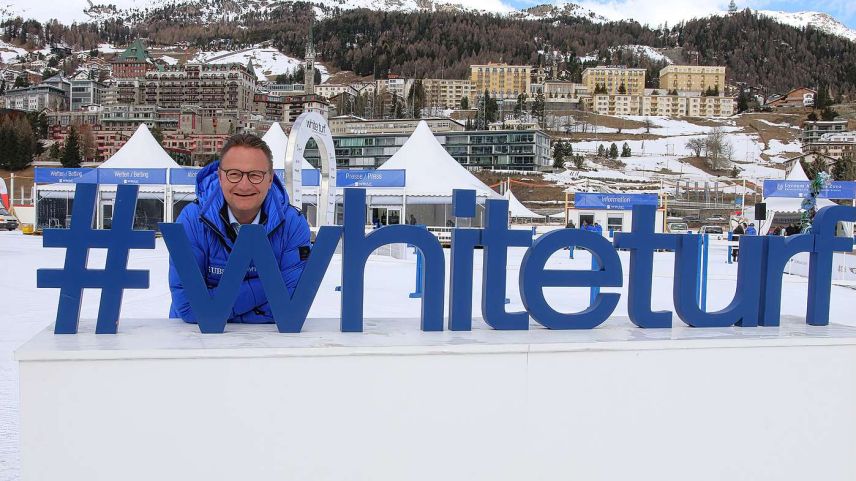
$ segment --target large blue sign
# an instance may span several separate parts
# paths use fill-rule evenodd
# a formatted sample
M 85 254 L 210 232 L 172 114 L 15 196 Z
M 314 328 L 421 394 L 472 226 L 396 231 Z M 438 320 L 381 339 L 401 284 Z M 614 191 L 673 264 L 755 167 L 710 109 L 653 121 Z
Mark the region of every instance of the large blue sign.
M 765 180 L 763 186 L 764 197 L 806 198 L 810 196 L 810 181 L 774 180 Z M 856 199 L 856 182 L 852 181 L 833 181 L 821 190 L 817 197 L 831 199 Z
M 599 234 L 577 229 L 556 229 L 534 240 L 528 231 L 508 228 L 508 200 L 486 200 L 484 228 L 454 228 L 452 233 L 448 311 L 448 325 L 444 326 L 445 256 L 437 238 L 422 227 L 407 225 L 386 226 L 366 233 L 366 190 L 346 189 L 344 195 L 344 222 L 342 226 L 321 226 L 297 286 L 286 286 L 264 225 L 248 224 L 241 228 L 217 287 L 212 290 L 205 280 L 206 268 L 197 263 L 184 225 L 162 222 L 159 226 L 182 287 L 182 293 L 202 332 L 223 333 L 247 272 L 253 265 L 258 275 L 257 288 L 265 291 L 272 317 L 280 332 L 300 332 L 337 246 L 342 241 L 341 331 L 362 332 L 366 262 L 373 251 L 387 244 L 411 244 L 423 253 L 424 267 L 421 326 L 424 331 L 471 330 L 474 250 L 482 246 L 482 314 L 486 323 L 497 330 L 528 330 L 531 319 L 550 329 L 592 329 L 606 321 L 617 307 L 621 293 L 613 292 L 595 294 L 589 307 L 575 314 L 556 311 L 544 296 L 544 287 L 622 287 L 623 273 L 617 249 L 630 250 L 627 312 L 632 322 L 643 329 L 672 327 L 672 311 L 651 311 L 654 252 L 662 250 L 675 251 L 675 275 L 672 288 L 676 315 L 691 327 L 778 326 L 780 315 L 783 271 L 789 259 L 800 252 L 810 253 L 806 323 L 819 326 L 828 325 L 833 252 L 851 252 L 854 238 L 835 236 L 838 221 L 856 222 L 856 207 L 830 206 L 818 210 L 811 233 L 791 236 L 740 236 L 740 258 L 735 295 L 727 307 L 713 313 L 700 308 L 696 290 L 700 270 L 699 235 L 654 233 L 656 205 L 634 205 L 632 232 L 616 233 L 614 244 Z M 81 294 L 84 288 L 103 289 L 96 333 L 115 333 L 123 289 L 148 288 L 148 271 L 128 271 L 126 264 L 129 249 L 154 249 L 153 232 L 132 230 L 137 186 L 119 186 L 111 230 L 91 229 L 96 185 L 79 183 L 76 190 L 71 229 L 45 229 L 43 246 L 66 248 L 65 268 L 38 270 L 37 286 L 61 289 L 55 333 L 77 333 Z M 518 280 L 524 310 L 508 313 L 505 302 L 509 247 L 526 247 Z M 590 270 L 548 269 L 549 258 L 569 245 L 589 250 L 599 267 Z M 453 211 L 460 216 L 475 215 L 475 195 L 453 195 Z M 104 248 L 108 251 L 105 269 L 88 269 L 86 262 L 89 248 Z
M 96 170 L 89 168 L 52 168 L 36 167 L 34 170 L 34 181 L 37 183 L 75 183 L 82 182 L 97 183 L 97 177 Z M 85 175 L 89 173 L 96 175 Z
M 379 187 L 388 187 L 392 188 L 399 187 L 405 187 L 405 170 L 337 170 L 337 187 L 364 187 L 368 188 Z
M 100 168 L 98 171 L 98 184 L 110 184 L 125 185 L 130 184 L 134 185 L 149 184 L 166 184 L 166 169 L 110 169 Z
M 638 205 L 652 205 L 656 207 L 658 204 L 658 198 L 657 194 L 619 194 L 591 193 L 575 192 L 574 205 L 576 209 L 595 209 L 600 210 L 604 209 L 613 210 L 629 210 Z
M 170 169 L 169 174 L 169 183 L 172 185 L 196 185 L 196 175 L 203 169 L 199 168 L 182 168 L 180 169 Z

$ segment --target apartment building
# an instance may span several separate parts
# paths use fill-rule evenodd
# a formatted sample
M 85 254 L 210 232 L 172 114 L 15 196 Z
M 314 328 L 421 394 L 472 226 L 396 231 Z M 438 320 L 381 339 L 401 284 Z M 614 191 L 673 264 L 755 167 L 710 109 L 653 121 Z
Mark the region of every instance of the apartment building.
M 660 71 L 659 88 L 672 91 L 676 90 L 679 92 L 706 92 L 708 89 L 715 90 L 720 93 L 724 93 L 725 83 L 726 67 L 722 66 L 673 65 L 668 65 Z
M 426 102 L 426 106 L 443 108 L 448 109 L 457 109 L 461 108 L 461 99 L 466 98 L 470 100 L 475 90 L 473 83 L 469 80 L 451 79 L 423 79 L 422 83 L 425 94 Z
M 528 94 L 530 90 L 532 67 L 525 65 L 510 65 L 503 63 L 490 63 L 486 65 L 470 65 L 470 81 L 474 89 L 470 101 L 470 105 L 475 105 L 475 100 L 487 90 L 491 96 L 500 99 L 515 99 L 521 94 Z
M 34 86 L 7 90 L 3 96 L 6 108 L 27 111 L 39 111 L 47 109 L 54 111 L 58 111 L 67 110 L 68 106 L 66 93 L 61 89 L 45 84 L 41 84 Z
M 824 134 L 840 134 L 848 130 L 848 120 L 833 120 L 831 121 L 807 121 L 803 122 L 803 130 L 801 140 L 804 145 L 804 149 L 809 144 L 819 141 Z
M 645 86 L 646 70 L 639 68 L 629 68 L 625 66 L 599 66 L 585 69 L 582 74 L 582 82 L 591 94 L 595 95 L 599 93 L 604 93 L 612 95 L 621 95 L 640 96 L 644 93 Z
M 70 105 L 70 109 L 74 111 L 78 110 L 87 105 L 96 105 L 101 104 L 103 94 L 106 89 L 105 85 L 95 80 L 83 79 L 71 79 Z
M 734 98 L 721 96 L 703 96 L 696 92 L 677 95 L 666 95 L 662 91 L 649 89 L 642 95 L 617 95 L 597 94 L 592 97 L 591 111 L 603 115 L 638 115 L 680 117 L 727 117 L 734 114 Z
M 332 135 L 362 134 L 374 134 L 387 133 L 412 134 L 419 122 L 424 120 L 433 132 L 463 131 L 466 127 L 460 122 L 447 118 L 401 119 L 365 119 L 351 115 L 344 115 L 329 118 L 328 122 Z
M 144 79 L 139 83 L 139 101 L 144 104 L 177 109 L 191 105 L 211 110 L 224 109 L 251 110 L 256 89 L 257 78 L 250 64 L 246 65 L 232 63 L 228 64 L 183 64 L 159 67 L 159 69 L 147 72 Z
M 588 96 L 592 93 L 584 84 L 564 81 L 546 80 L 543 84 L 543 88 L 542 92 L 546 102 L 580 102 L 581 98 Z

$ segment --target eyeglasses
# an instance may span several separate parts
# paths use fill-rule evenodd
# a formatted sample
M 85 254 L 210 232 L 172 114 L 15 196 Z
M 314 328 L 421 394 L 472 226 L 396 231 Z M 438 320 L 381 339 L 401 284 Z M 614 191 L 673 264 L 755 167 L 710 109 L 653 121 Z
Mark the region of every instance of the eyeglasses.
M 224 173 L 227 180 L 232 183 L 239 183 L 243 178 L 246 175 L 250 183 L 255 184 L 260 184 L 269 172 L 256 170 L 246 172 L 238 169 L 225 169 L 219 168 Z

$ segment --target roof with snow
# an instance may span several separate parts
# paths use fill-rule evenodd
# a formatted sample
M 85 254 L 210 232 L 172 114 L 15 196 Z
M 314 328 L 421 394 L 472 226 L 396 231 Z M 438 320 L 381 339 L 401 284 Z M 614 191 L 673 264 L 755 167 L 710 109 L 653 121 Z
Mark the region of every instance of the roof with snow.
M 415 130 L 401 148 L 379 168 L 379 170 L 402 169 L 406 171 L 406 196 L 451 197 L 453 189 L 474 189 L 478 198 L 500 198 L 498 194 L 473 175 L 457 161 L 449 155 L 433 134 L 425 120 L 419 122 Z

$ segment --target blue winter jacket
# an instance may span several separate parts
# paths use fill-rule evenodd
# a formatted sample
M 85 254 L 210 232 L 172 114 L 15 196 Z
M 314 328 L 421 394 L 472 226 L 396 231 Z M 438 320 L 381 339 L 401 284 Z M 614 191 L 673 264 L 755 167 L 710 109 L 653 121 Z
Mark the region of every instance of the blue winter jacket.
M 179 215 L 177 222 L 182 224 L 192 247 L 196 262 L 204 276 L 210 291 L 218 285 L 234 243 L 234 235 L 229 225 L 224 196 L 217 175 L 219 161 L 208 165 L 198 173 L 196 183 L 197 201 L 186 206 Z M 292 294 L 304 269 L 310 246 L 310 233 L 307 220 L 298 209 L 290 205 L 288 195 L 281 181 L 275 175 L 272 185 L 262 206 L 261 222 L 264 226 L 289 293 Z M 240 291 L 228 322 L 247 323 L 274 323 L 267 299 L 255 267 L 251 265 L 240 287 Z M 170 318 L 180 318 L 189 323 L 197 322 L 186 296 L 172 258 L 169 260 L 169 282 L 172 298 Z

